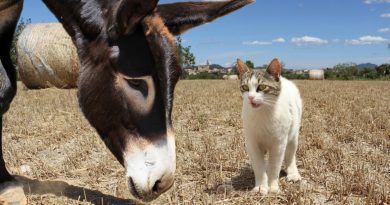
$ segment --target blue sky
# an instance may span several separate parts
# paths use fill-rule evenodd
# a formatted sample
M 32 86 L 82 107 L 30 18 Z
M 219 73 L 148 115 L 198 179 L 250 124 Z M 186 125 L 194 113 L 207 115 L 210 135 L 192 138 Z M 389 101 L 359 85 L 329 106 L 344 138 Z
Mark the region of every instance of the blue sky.
M 390 63 L 390 49 L 388 45 L 390 41 L 390 0 L 261 0 L 257 0 L 257 2 L 208 24 L 193 29 L 182 35 L 185 45 L 189 45 L 196 58 L 197 64 L 203 64 L 208 60 L 212 63 L 216 63 L 225 66 L 232 64 L 237 57 L 246 60 L 251 60 L 258 66 L 268 63 L 272 58 L 276 57 L 283 61 L 288 69 L 331 67 L 339 63 L 346 63 L 350 62 L 361 63 L 369 62 L 378 64 Z M 33 23 L 50 22 L 57 22 L 55 18 L 45 7 L 41 1 L 35 0 L 26 0 L 22 14 L 22 18 L 31 18 Z M 180 1 L 160 0 L 160 4 Z

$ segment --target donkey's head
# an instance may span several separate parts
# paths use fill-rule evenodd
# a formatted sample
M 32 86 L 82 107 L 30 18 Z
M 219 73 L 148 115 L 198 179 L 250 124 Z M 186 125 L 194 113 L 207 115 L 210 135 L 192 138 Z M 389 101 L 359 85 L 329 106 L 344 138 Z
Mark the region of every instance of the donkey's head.
M 254 1 L 252 0 L 241 0 L 210 2 L 182 3 L 157 5 L 158 0 L 43 0 L 61 22 L 72 38 L 77 48 L 82 67 L 78 85 L 78 97 L 81 108 L 86 117 L 121 164 L 125 167 L 130 191 L 135 198 L 144 201 L 149 201 L 154 199 L 173 185 L 175 166 L 175 143 L 171 123 L 171 114 L 173 102 L 173 93 L 181 71 L 178 59 L 173 35 L 177 35 L 193 27 L 213 20 Z

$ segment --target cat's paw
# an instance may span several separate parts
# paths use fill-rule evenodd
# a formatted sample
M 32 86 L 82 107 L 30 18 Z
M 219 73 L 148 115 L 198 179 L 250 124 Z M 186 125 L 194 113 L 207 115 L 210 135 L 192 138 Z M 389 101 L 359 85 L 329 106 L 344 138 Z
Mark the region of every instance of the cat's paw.
M 258 186 L 257 186 L 253 188 L 252 191 L 253 192 L 259 193 L 258 192 L 262 195 L 264 195 L 264 196 L 268 194 L 268 187 Z
M 281 192 L 281 191 L 278 185 L 272 185 L 271 187 L 270 185 L 269 192 L 269 193 L 276 194 L 282 193 Z
M 290 182 L 297 182 L 301 180 L 302 178 L 298 172 L 294 173 L 292 173 L 287 175 L 286 180 Z

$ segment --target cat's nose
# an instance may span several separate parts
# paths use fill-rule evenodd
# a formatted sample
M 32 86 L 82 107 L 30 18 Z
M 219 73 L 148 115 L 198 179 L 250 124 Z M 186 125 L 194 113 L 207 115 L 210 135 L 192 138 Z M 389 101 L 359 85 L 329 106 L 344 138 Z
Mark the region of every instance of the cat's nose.
M 248 96 L 248 98 L 250 101 L 254 100 L 254 96 Z

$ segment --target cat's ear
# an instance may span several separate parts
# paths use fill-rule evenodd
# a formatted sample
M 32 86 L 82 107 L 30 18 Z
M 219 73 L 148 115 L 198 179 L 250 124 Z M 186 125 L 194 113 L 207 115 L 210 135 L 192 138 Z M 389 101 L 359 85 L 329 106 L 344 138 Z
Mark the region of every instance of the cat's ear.
M 205 1 L 201 2 L 183 2 L 168 4 L 162 4 L 157 6 L 157 12 L 162 18 L 165 24 L 168 28 L 172 34 L 177 35 L 181 34 L 187 30 L 205 23 L 207 23 L 236 10 L 248 4 L 255 2 L 255 0 L 241 0 L 219 1 L 215 1 L 209 0 L 209 2 Z
M 250 70 L 250 69 L 242 60 L 238 59 L 237 60 L 237 69 L 240 76 L 240 78 L 241 78 L 243 74 Z
M 274 58 L 268 66 L 267 69 L 267 73 L 273 76 L 277 82 L 280 80 L 281 70 L 282 72 L 282 66 L 280 62 L 277 58 Z

